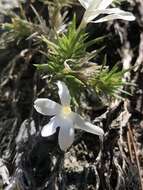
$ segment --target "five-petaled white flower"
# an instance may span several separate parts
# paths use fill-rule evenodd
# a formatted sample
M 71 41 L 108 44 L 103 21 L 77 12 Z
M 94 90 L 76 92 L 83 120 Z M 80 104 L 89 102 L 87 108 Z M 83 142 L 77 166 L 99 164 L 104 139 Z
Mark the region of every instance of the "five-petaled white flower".
M 118 8 L 106 8 L 114 1 L 112 0 L 79 0 L 79 1 L 81 4 L 86 10 L 84 14 L 82 23 L 86 24 L 90 22 L 97 23 L 101 22 L 110 21 L 116 19 L 121 19 L 131 21 L 135 20 L 135 18 L 132 13 L 125 11 L 122 10 Z M 91 21 L 96 18 L 101 14 L 107 16 L 103 16 L 103 17 L 98 19 L 94 21 Z
M 55 133 L 57 127 L 60 127 L 58 138 L 59 145 L 61 149 L 65 151 L 73 142 L 74 140 L 74 128 L 77 129 L 81 129 L 88 132 L 101 136 L 103 136 L 104 132 L 103 131 L 100 127 L 94 125 L 88 122 L 85 122 L 82 117 L 71 110 L 70 105 L 70 99 L 71 99 L 69 91 L 67 87 L 64 82 L 58 81 L 57 84 L 59 91 L 58 91 L 61 102 L 62 105 L 59 104 L 49 99 L 45 98 L 38 98 L 34 103 L 34 107 L 37 111 L 38 112 L 44 115 L 53 116 L 48 124 L 45 125 L 42 130 L 41 133 L 42 136 L 45 137 L 49 136 Z

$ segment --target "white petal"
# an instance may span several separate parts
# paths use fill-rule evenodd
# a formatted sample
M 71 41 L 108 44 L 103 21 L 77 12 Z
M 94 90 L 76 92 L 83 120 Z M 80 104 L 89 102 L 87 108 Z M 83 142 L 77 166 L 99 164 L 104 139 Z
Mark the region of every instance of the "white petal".
M 70 104 L 70 99 L 71 99 L 69 91 L 67 87 L 64 82 L 59 81 L 58 80 L 57 85 L 59 89 L 59 92 L 58 90 L 59 95 L 62 105 L 66 105 L 69 106 Z
M 98 16 L 99 16 L 99 15 L 101 11 L 96 9 L 97 10 L 90 11 L 86 11 L 83 17 L 83 19 L 85 23 L 89 23 L 90 22 Z
M 42 130 L 41 133 L 42 136 L 45 137 L 52 135 L 56 132 L 56 128 L 58 127 L 58 123 L 56 117 L 53 117 L 48 124 L 45 125 Z
M 98 16 L 99 14 L 95 12 L 97 11 L 99 6 L 101 2 L 101 0 L 95 0 L 97 1 L 93 0 L 92 0 L 89 6 L 88 5 L 88 9 L 86 9 L 83 19 L 85 23 L 88 23 Z
M 90 6 L 89 6 L 87 11 L 97 10 L 98 9 L 103 6 L 104 0 L 95 0 L 97 1 L 93 0 L 90 2 Z M 102 7 L 102 9 L 103 9 L 103 8 Z
M 109 8 L 111 9 L 97 10 L 98 9 L 91 11 L 87 11 L 89 12 L 85 13 L 84 18 L 85 22 L 87 23 L 92 21 L 92 23 L 96 23 L 103 22 L 111 20 L 118 19 L 128 20 L 130 21 L 135 20 L 135 18 L 132 13 L 125 11 L 122 10 L 118 8 Z M 93 21 L 92 20 L 96 18 L 96 17 L 100 15 L 101 14 L 109 14 L 108 16 L 104 16 L 103 18 Z
M 79 1 L 84 8 L 87 9 L 91 4 L 93 0 L 79 0 Z
M 92 133 L 97 135 L 102 136 L 104 135 L 104 131 L 99 127 L 92 124 L 88 122 L 85 122 L 81 117 L 81 115 L 80 117 L 77 113 L 76 116 L 75 121 L 76 123 L 75 128 L 83 130 L 87 132 Z
M 51 116 L 56 114 L 59 113 L 59 112 L 61 108 L 61 106 L 55 102 L 51 100 L 44 98 L 38 98 L 34 103 L 34 107 L 36 110 L 38 112 L 44 115 L 48 115 Z
M 114 0 L 79 0 L 79 1 L 84 8 L 87 9 L 91 10 L 96 9 L 104 9 L 108 7 L 113 1 Z
M 73 122 L 70 120 L 66 120 L 68 119 L 61 121 L 61 123 L 58 139 L 60 148 L 64 151 L 67 150 L 68 146 L 69 148 L 72 143 L 73 143 L 74 139 L 74 133 Z
M 109 15 L 100 19 L 96 21 L 92 21 L 93 23 L 97 23 L 109 21 L 117 19 L 128 20 L 126 21 L 131 21 L 135 20 L 135 17 L 132 15 L 123 15 L 111 14 L 113 15 Z
M 97 9 L 105 9 L 114 1 L 112 0 L 100 0 L 100 4 L 98 5 Z
M 106 14 L 113 14 L 114 13 L 116 14 L 120 14 L 124 13 L 122 14 L 129 13 L 118 8 L 109 8 L 107 9 L 96 9 L 91 11 L 90 9 L 89 14 L 93 15 Z

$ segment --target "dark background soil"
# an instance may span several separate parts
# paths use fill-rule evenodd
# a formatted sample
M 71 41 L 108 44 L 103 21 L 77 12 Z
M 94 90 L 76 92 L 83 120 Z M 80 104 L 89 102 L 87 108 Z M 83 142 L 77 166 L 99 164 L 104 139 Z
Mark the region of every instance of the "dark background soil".
M 88 96 L 88 104 L 93 108 L 90 110 L 84 110 L 88 117 L 103 128 L 105 132 L 105 136 L 102 144 L 98 137 L 88 133 L 77 131 L 75 141 L 71 148 L 64 154 L 60 151 L 57 141 L 57 133 L 51 137 L 43 138 L 40 135 L 41 126 L 46 123 L 49 119 L 38 114 L 33 108 L 33 102 L 39 95 L 44 97 L 49 96 L 54 96 L 50 91 L 50 87 L 46 85 L 46 81 L 41 78 L 41 74 L 37 72 L 33 64 L 39 63 L 43 59 L 39 53 L 35 51 L 34 46 L 30 41 L 23 40 L 17 45 L 16 41 L 9 42 L 6 46 L 3 46 L 3 38 L 4 31 L 1 31 L 0 66 L 0 163 L 2 162 L 0 168 L 4 167 L 8 168 L 10 184 L 1 182 L 1 189 L 12 190 L 99 190 L 143 190 L 143 183 L 142 179 L 143 171 L 143 152 L 142 154 L 143 142 L 143 29 L 143 0 L 133 0 L 130 4 L 125 4 L 123 8 L 133 11 L 136 17 L 136 21 L 130 23 L 121 21 L 115 21 L 112 23 L 99 24 L 94 27 L 90 25 L 86 28 L 92 38 L 99 37 L 106 33 L 110 35 L 104 42 L 106 47 L 97 60 L 102 59 L 103 55 L 107 54 L 108 65 L 112 67 L 117 61 L 121 65 L 129 59 L 132 66 L 136 64 L 136 69 L 133 69 L 130 74 L 130 80 L 136 82 L 136 87 L 131 87 L 132 96 L 120 101 L 113 106 L 108 108 L 104 106 L 99 110 L 95 110 L 96 100 L 92 97 Z M 73 10 L 77 12 L 78 19 L 81 19 L 82 10 L 78 5 L 69 9 L 69 21 L 73 14 Z M 43 15 L 47 18 L 47 12 L 42 3 L 34 3 L 35 8 Z M 121 134 L 121 124 L 127 117 L 126 109 L 131 114 L 128 122 L 123 125 Z M 19 53 L 26 48 L 31 49 L 23 56 Z M 33 18 L 28 6 L 26 6 L 27 16 Z M 91 47 L 95 49 L 103 45 L 102 44 Z

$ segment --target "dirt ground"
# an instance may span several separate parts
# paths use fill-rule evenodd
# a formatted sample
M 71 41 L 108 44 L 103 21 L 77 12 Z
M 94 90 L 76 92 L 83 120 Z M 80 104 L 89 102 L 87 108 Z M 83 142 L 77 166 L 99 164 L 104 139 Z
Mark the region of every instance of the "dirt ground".
M 39 96 L 47 97 L 47 95 L 52 98 L 55 97 L 47 83 L 42 74 L 37 71 L 34 65 L 40 62 L 43 57 L 36 51 L 35 44 L 31 44 L 31 40 L 23 40 L 18 43 L 10 39 L 10 36 L 4 36 L 4 30 L 0 31 L 0 78 L 0 174 L 1 178 L 0 183 L 0 189 L 11 190 L 143 190 L 143 0 L 135 0 L 130 2 L 130 10 L 136 15 L 136 21 L 129 23 L 128 22 L 116 21 L 95 27 L 88 26 L 87 30 L 92 37 L 99 36 L 105 33 L 110 34 L 110 37 L 104 41 L 105 45 L 105 49 L 103 53 L 107 54 L 108 59 L 112 65 L 118 62 L 127 65 L 134 66 L 128 76 L 130 81 L 134 82 L 137 85 L 129 88 L 132 95 L 123 100 L 118 101 L 109 106 L 101 105 L 99 109 L 96 109 L 97 99 L 88 94 L 88 101 L 83 109 L 83 111 L 87 118 L 104 129 L 105 133 L 103 141 L 97 136 L 81 131 L 76 131 L 76 135 L 74 143 L 65 154 L 60 149 L 57 141 L 58 129 L 55 135 L 45 138 L 41 137 L 40 132 L 42 126 L 50 120 L 46 117 L 39 114 L 34 110 L 33 105 L 34 100 Z M 45 15 L 45 10 L 42 4 L 38 3 L 33 5 Z M 70 8 L 69 15 L 70 19 L 73 9 L 78 11 L 79 7 Z M 4 22 L 10 18 L 5 18 Z

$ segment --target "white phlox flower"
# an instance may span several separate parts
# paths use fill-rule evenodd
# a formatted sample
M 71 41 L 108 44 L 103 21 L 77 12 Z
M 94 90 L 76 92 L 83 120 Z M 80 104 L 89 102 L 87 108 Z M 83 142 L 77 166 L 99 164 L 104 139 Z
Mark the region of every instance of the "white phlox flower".
M 85 13 L 83 17 L 83 21 L 82 22 L 86 23 L 86 24 L 90 22 L 97 23 L 108 21 L 110 21 L 116 19 L 121 19 L 131 21 L 135 20 L 135 16 L 131 13 L 126 11 L 124 11 L 118 8 L 106 8 L 114 1 L 112 0 L 79 0 L 79 1 L 84 8 L 86 9 Z M 91 21 L 96 18 L 101 14 L 106 15 L 101 18 L 98 19 L 94 21 Z
M 48 124 L 45 125 L 42 130 L 41 133 L 42 136 L 45 137 L 49 136 L 55 133 L 57 127 L 60 127 L 58 138 L 59 145 L 62 151 L 63 150 L 64 151 L 73 143 L 74 139 L 74 129 L 81 129 L 88 132 L 101 136 L 105 135 L 104 134 L 103 130 L 99 127 L 92 124 L 88 122 L 85 122 L 81 116 L 71 110 L 70 105 L 70 101 L 71 99 L 69 91 L 67 87 L 64 82 L 58 81 L 57 84 L 59 90 L 58 93 L 61 101 L 61 105 L 49 99 L 45 98 L 38 98 L 34 103 L 34 107 L 36 111 L 44 115 L 53 116 Z

